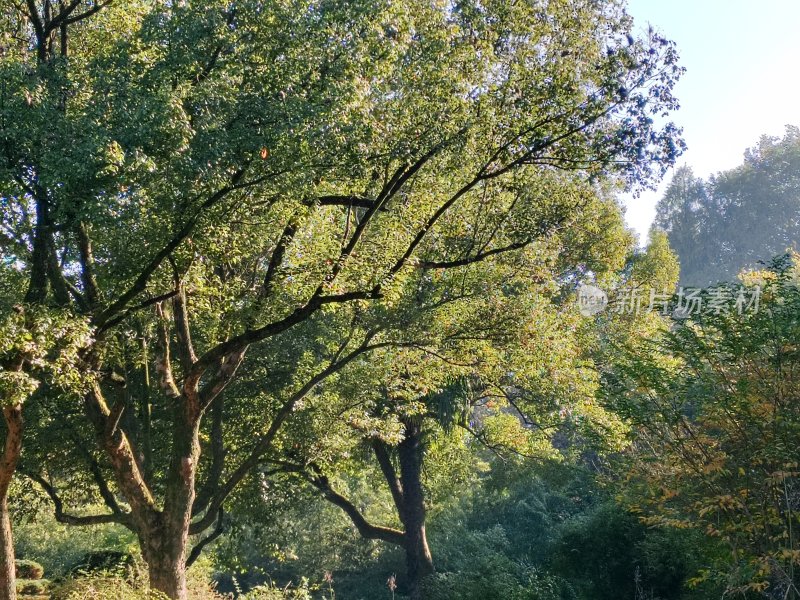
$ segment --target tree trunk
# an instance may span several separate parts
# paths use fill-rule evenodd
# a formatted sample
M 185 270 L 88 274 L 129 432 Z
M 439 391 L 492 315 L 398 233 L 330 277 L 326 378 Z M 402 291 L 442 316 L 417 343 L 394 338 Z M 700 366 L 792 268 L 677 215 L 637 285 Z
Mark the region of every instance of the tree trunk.
M 421 600 L 423 596 L 421 586 L 423 579 L 434 572 L 433 560 L 428 546 L 425 527 L 426 513 L 424 503 L 424 492 L 421 479 L 423 452 L 421 440 L 421 428 L 416 424 L 407 421 L 404 440 L 398 445 L 398 452 L 402 490 L 402 506 L 398 507 L 405 531 L 405 545 L 408 585 L 412 600 Z
M 199 436 L 200 410 L 196 397 L 176 399 L 172 436 L 171 459 L 164 484 L 164 497 L 163 508 L 159 509 L 147 480 L 140 467 L 135 449 L 128 437 L 119 425 L 124 403 L 117 404 L 109 409 L 99 386 L 94 386 L 91 393 L 86 396 L 88 415 L 97 427 L 101 441 L 108 456 L 118 485 L 130 507 L 129 527 L 136 532 L 143 557 L 148 566 L 151 588 L 165 594 L 173 600 L 185 600 L 187 596 L 186 581 L 186 559 L 192 508 L 195 496 L 195 480 L 197 464 L 200 456 Z
M 16 594 L 15 565 L 15 560 L 12 531 L 9 512 L 6 497 L 0 500 L 0 600 L 16 600 Z
M 5 406 L 3 412 L 7 430 L 4 450 L 0 464 L 0 600 L 16 600 L 15 560 L 11 523 L 7 500 L 10 484 L 15 471 L 22 447 L 22 408 L 20 404 Z
M 196 466 L 200 456 L 199 433 L 199 415 L 194 402 L 186 402 L 176 416 L 173 434 L 173 449 L 165 493 L 164 508 L 157 521 L 157 527 L 145 536 L 143 548 L 150 576 L 150 587 L 163 593 L 173 600 L 185 600 L 187 596 L 186 579 L 187 547 L 195 493 Z
M 179 535 L 177 539 L 169 532 L 171 528 L 162 526 L 140 540 L 143 557 L 148 566 L 150 588 L 163 593 L 172 600 L 183 600 L 187 599 L 185 556 L 186 544 Z

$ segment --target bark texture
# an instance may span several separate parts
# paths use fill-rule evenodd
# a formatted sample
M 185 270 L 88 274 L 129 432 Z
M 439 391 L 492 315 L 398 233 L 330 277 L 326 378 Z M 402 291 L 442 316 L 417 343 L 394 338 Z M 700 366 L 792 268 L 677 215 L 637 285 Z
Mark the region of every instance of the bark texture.
M 397 447 L 400 469 L 400 481 L 402 488 L 402 504 L 398 508 L 405 532 L 405 544 L 407 576 L 411 600 L 422 600 L 422 580 L 434 572 L 433 559 L 428 545 L 425 526 L 426 514 L 422 481 L 422 469 L 423 451 L 420 426 L 416 423 L 405 422 L 405 439 Z
M 0 462 L 0 600 L 16 600 L 15 558 L 12 531 L 8 503 L 8 495 L 10 484 L 17 466 L 22 447 L 22 408 L 20 404 L 3 407 L 3 413 L 7 431 L 2 458 Z

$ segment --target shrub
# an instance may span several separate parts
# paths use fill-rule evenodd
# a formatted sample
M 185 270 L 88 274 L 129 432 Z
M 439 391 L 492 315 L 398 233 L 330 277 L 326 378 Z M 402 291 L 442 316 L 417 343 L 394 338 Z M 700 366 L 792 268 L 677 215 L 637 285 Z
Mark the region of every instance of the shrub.
M 570 580 L 579 591 L 581 597 L 593 600 L 614 600 L 644 596 L 667 600 L 720 597 L 716 589 L 687 590 L 687 580 L 698 573 L 703 564 L 701 554 L 710 550 L 703 547 L 703 538 L 695 532 L 684 530 L 665 530 L 649 528 L 642 524 L 638 518 L 612 502 L 607 502 L 577 517 L 568 520 L 558 531 L 559 536 L 552 548 L 549 571 Z
M 116 577 L 85 577 L 78 579 L 71 579 L 58 586 L 51 595 L 51 600 L 167 600 L 166 596 L 158 592 L 137 589 L 124 579 Z
M 54 521 L 51 508 L 47 507 L 35 515 L 35 519 L 23 521 L 15 525 L 15 544 L 18 555 L 35 560 L 41 564 L 49 578 L 54 580 L 68 575 L 69 571 L 89 553 L 101 549 L 108 549 L 135 552 L 138 545 L 132 533 L 123 526 L 116 524 L 109 524 L 83 528 L 65 525 Z M 103 509 L 100 507 L 86 506 L 85 511 L 90 512 Z
M 32 580 L 26 579 L 18 579 L 16 583 L 17 594 L 19 595 L 42 596 L 47 594 L 50 584 L 49 580 L 41 579 Z
M 134 556 L 128 553 L 114 550 L 101 550 L 88 552 L 82 556 L 78 562 L 69 570 L 69 577 L 74 578 L 90 575 L 97 575 L 117 577 L 134 583 L 142 580 L 142 571 Z
M 28 580 L 37 580 L 42 578 L 44 573 L 44 568 L 37 562 L 29 560 L 15 560 L 16 577 L 17 579 Z
M 449 571 L 438 573 L 425 580 L 425 598 L 431 600 L 572 600 L 575 596 L 566 582 L 511 556 L 509 550 L 510 543 L 504 529 L 497 525 L 484 531 L 458 530 L 458 543 L 453 537 L 442 539 L 441 567 Z
M 576 597 L 569 586 L 560 579 L 528 567 L 508 564 L 494 571 L 484 572 L 437 573 L 424 581 L 425 596 L 428 600 L 572 600 Z
M 244 595 L 239 597 L 242 600 L 311 600 L 312 596 L 308 586 L 308 582 L 304 579 L 298 587 L 287 586 L 286 588 L 281 588 L 270 585 L 259 586 L 254 588 Z

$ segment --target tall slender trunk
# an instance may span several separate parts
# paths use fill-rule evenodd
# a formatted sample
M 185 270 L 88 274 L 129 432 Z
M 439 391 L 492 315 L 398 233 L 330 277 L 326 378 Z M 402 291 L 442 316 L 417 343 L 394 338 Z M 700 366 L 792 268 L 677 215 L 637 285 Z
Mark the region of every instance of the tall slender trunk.
M 421 476 L 422 472 L 423 450 L 421 439 L 421 428 L 417 423 L 405 422 L 405 438 L 398 446 L 398 453 L 400 469 L 400 480 L 402 487 L 402 505 L 398 507 L 405 532 L 405 546 L 408 584 L 412 600 L 422 600 L 421 584 L 423 579 L 434 572 L 434 566 L 427 540 L 425 526 L 426 514 Z
M 2 458 L 0 460 L 0 600 L 16 600 L 15 558 L 11 523 L 7 500 L 10 484 L 16 468 L 22 447 L 22 408 L 21 404 L 2 407 L 7 431 Z
M 0 499 L 0 600 L 16 600 L 15 557 L 14 551 L 12 529 L 6 496 Z

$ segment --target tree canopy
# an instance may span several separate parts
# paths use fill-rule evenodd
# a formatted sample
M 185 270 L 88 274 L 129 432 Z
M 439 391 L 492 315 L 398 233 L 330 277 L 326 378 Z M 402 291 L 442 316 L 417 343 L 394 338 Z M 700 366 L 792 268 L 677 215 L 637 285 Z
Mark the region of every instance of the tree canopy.
M 788 126 L 783 138 L 764 136 L 755 147 L 746 151 L 743 164 L 733 169 L 719 173 L 705 181 L 695 176 L 688 166 L 677 169 L 663 197 L 659 202 L 654 226 L 668 234 L 670 243 L 679 256 L 681 264 L 681 282 L 690 285 L 706 285 L 733 280 L 741 269 L 758 269 L 789 248 L 796 248 L 800 233 L 800 185 L 797 174 L 800 169 L 800 129 Z
M 673 44 L 652 31 L 635 38 L 630 19 L 619 2 L 477 3 L 290 1 L 192 2 L 70 0 L 61 2 L 13 2 L 2 8 L 3 37 L 0 55 L 0 181 L 3 306 L 58 311 L 91 330 L 75 352 L 84 387 L 76 394 L 51 385 L 4 393 L 8 431 L 19 424 L 23 404 L 37 415 L 33 448 L 21 466 L 49 497 L 59 520 L 77 525 L 117 523 L 134 533 L 149 571 L 150 586 L 174 599 L 187 598 L 185 570 L 220 533 L 225 504 L 271 453 L 289 447 L 293 419 L 312 394 L 346 369 L 413 348 L 424 355 L 480 354 L 481 348 L 447 337 L 461 325 L 475 337 L 488 317 L 509 317 L 533 298 L 525 284 L 564 283 L 584 272 L 601 275 L 618 267 L 627 243 L 611 193 L 614 188 L 650 186 L 684 148 L 677 127 L 653 119 L 677 108 L 671 89 L 681 72 Z M 70 482 L 92 482 L 82 501 L 98 500 L 104 510 L 84 515 L 69 508 Z M 29 353 L 9 345 L 2 359 L 23 374 L 36 366 Z M 11 531 L 2 527 L 4 579 L 13 587 Z M 7 447 L 5 477 L 14 473 L 21 447 Z M 385 372 L 375 382 L 388 387 L 394 378 Z M 434 377 L 431 390 L 445 385 Z

